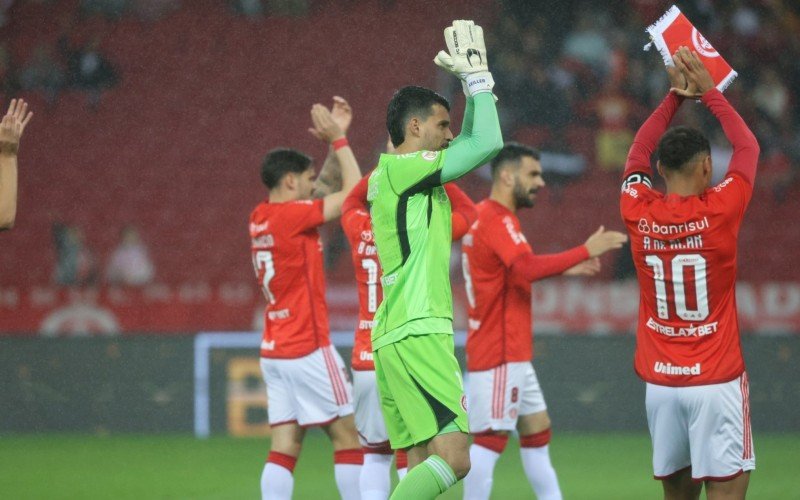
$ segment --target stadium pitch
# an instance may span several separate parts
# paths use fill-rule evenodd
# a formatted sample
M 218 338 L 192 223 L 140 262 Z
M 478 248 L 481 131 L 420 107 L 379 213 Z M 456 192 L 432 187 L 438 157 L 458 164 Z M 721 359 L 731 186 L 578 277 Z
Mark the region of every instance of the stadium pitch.
M 7 436 L 0 438 L 0 497 L 20 499 L 125 499 L 232 499 L 259 498 L 259 480 L 269 440 L 216 437 L 204 440 L 182 435 L 136 435 L 102 436 L 44 434 L 40 435 Z M 651 479 L 650 444 L 647 434 L 569 433 L 556 431 L 550 449 L 565 498 L 608 500 L 661 498 L 661 484 Z M 796 468 L 800 441 L 800 434 L 762 434 L 755 431 L 757 466 L 751 477 L 748 499 L 800 499 Z M 328 441 L 320 431 L 310 431 L 295 472 L 295 499 L 321 500 L 339 498 L 333 477 L 332 450 Z M 496 467 L 492 499 L 533 498 L 533 494 L 523 474 L 516 445 L 513 439 Z M 439 498 L 460 499 L 463 491 L 460 484 Z

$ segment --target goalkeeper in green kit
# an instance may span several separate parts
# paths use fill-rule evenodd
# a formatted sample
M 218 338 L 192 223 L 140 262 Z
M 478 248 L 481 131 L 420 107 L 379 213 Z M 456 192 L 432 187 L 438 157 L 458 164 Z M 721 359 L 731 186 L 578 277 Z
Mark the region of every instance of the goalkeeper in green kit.
M 392 499 L 432 499 L 450 488 L 469 472 L 468 429 L 465 400 L 460 368 L 454 354 L 452 319 L 452 298 L 449 279 L 451 239 L 451 206 L 442 184 L 455 180 L 490 160 L 503 146 L 500 128 L 492 90 L 494 83 L 488 68 L 482 29 L 471 21 L 456 21 L 444 31 L 448 52 L 441 51 L 435 58 L 436 64 L 461 78 L 467 100 L 461 134 L 454 140 L 450 127 L 449 102 L 433 91 L 420 87 L 405 87 L 396 92 L 388 106 L 387 125 L 396 155 L 382 155 L 369 180 L 368 192 L 374 236 L 383 273 L 382 282 L 384 298 L 375 315 L 372 339 L 377 381 L 385 421 L 392 448 L 408 450 L 409 471 L 394 491 Z

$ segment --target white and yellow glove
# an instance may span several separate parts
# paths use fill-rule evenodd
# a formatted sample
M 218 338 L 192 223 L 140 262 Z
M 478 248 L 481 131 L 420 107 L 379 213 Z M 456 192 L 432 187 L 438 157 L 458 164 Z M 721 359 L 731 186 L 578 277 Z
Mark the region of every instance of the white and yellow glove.
M 488 70 L 488 64 L 484 39 L 482 28 L 469 20 L 455 20 L 452 25 L 444 30 L 445 41 L 449 52 L 440 51 L 434 59 L 435 64 L 458 77 L 462 82 L 462 86 L 466 95 L 471 96 L 484 92 L 492 92 L 494 82 L 491 74 Z

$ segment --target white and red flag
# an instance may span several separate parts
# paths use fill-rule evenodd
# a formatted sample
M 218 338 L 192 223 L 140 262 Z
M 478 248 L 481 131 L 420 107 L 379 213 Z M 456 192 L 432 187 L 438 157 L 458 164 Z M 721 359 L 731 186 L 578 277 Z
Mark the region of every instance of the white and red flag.
M 663 16 L 645 30 L 650 34 L 653 43 L 661 55 L 666 65 L 673 66 L 672 56 L 680 46 L 685 46 L 697 53 L 699 57 L 712 76 L 716 86 L 720 91 L 724 91 L 732 81 L 736 78 L 737 74 L 725 60 L 693 25 L 677 6 L 673 5 Z M 649 44 L 644 49 L 649 48 Z

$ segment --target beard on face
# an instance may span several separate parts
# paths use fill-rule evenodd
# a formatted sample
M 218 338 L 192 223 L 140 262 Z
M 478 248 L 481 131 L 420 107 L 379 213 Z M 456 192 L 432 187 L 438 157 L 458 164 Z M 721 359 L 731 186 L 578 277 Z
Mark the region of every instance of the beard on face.
M 514 186 L 512 194 L 513 194 L 514 201 L 517 208 L 528 208 L 533 207 L 535 202 L 529 195 L 534 194 L 539 190 L 535 188 L 528 190 L 523 189 L 521 185 L 517 182 Z

